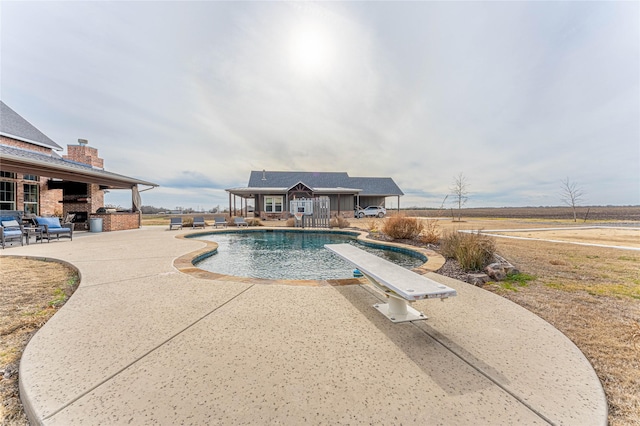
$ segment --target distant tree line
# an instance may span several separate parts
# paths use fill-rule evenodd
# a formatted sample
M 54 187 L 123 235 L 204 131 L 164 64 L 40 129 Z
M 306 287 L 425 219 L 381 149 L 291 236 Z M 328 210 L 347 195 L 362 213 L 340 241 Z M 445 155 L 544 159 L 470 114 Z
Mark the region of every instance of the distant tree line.
M 153 214 L 172 213 L 179 212 L 182 214 L 201 213 L 205 210 L 197 211 L 192 208 L 176 207 L 172 209 L 163 207 L 147 206 L 142 206 L 140 211 L 144 214 Z M 229 210 L 227 209 L 221 210 L 219 206 L 207 210 L 208 213 L 214 213 L 225 212 Z

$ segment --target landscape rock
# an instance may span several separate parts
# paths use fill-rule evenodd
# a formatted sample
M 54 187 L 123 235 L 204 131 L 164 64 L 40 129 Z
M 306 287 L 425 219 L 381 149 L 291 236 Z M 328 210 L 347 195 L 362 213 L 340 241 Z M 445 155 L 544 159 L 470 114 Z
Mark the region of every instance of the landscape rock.
M 3 370 L 0 370 L 0 374 L 1 372 L 2 374 L 3 379 L 8 380 L 12 378 L 13 376 L 17 375 L 18 370 L 17 366 L 11 364 L 6 366 Z
M 484 271 L 488 276 L 494 280 L 499 281 L 506 279 L 507 273 L 503 264 L 495 262 L 485 267 Z
M 487 283 L 490 279 L 490 278 L 487 274 L 481 273 L 477 273 L 475 274 L 468 274 L 467 277 L 467 282 L 475 286 L 481 286 Z

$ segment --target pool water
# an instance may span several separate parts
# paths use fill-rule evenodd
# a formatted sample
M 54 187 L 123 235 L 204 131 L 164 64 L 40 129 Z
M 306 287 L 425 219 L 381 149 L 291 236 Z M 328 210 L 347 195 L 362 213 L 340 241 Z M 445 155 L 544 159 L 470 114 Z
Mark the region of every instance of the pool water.
M 324 244 L 332 244 L 349 243 L 409 269 L 414 268 L 422 264 L 425 260 L 404 253 L 372 247 L 357 243 L 352 236 L 337 234 L 277 231 L 273 232 L 261 231 L 244 233 L 221 233 L 198 237 L 217 242 L 219 246 L 216 253 L 197 263 L 198 268 L 221 274 L 265 279 L 308 280 L 343 279 L 353 277 L 354 266 L 324 248 Z

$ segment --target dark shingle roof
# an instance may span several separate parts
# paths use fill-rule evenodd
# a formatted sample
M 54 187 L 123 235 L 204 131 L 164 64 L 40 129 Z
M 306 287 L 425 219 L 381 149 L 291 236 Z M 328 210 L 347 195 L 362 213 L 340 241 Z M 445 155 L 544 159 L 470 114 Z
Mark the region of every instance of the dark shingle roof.
M 350 179 L 352 187 L 361 188 L 364 190 L 359 195 L 377 196 L 404 195 L 402 191 L 393 180 L 392 178 L 386 177 L 352 177 Z
M 0 154 L 3 158 L 3 163 L 8 164 L 21 164 L 29 165 L 37 170 L 51 173 L 42 175 L 52 177 L 57 177 L 58 172 L 67 174 L 70 173 L 77 176 L 78 181 L 84 181 L 83 179 L 90 177 L 92 182 L 111 185 L 115 187 L 127 187 L 134 184 L 140 184 L 150 186 L 159 186 L 156 184 L 95 168 L 90 165 L 80 163 L 61 158 L 56 154 L 45 154 L 19 148 L 4 145 L 0 145 Z M 6 167 L 9 172 L 11 167 Z
M 404 195 L 392 178 L 384 177 L 351 177 L 345 172 L 294 172 L 272 171 L 252 171 L 250 177 L 248 185 L 249 188 L 289 188 L 298 183 L 301 182 L 312 188 L 355 188 L 362 189 L 359 195 L 384 196 Z
M 248 187 L 256 188 L 265 187 L 290 187 L 300 182 L 302 182 L 311 187 L 324 187 L 322 188 L 332 187 L 347 186 L 343 183 L 349 179 L 347 173 L 339 172 L 327 172 L 323 173 L 311 172 L 293 172 L 271 171 L 252 171 L 250 177 Z
M 12 138 L 57 150 L 62 150 L 62 147 L 48 137 L 3 102 L 0 100 L 0 134 Z

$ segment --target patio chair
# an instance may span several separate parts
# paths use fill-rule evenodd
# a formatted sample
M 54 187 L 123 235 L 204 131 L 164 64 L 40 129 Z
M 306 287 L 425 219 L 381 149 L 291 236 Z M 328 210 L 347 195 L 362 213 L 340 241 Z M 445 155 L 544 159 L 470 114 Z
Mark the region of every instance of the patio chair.
M 216 228 L 219 226 L 223 227 L 227 227 L 227 223 L 225 218 L 223 217 L 215 217 L 214 220 L 214 227 Z
M 6 242 L 14 240 L 19 240 L 22 246 L 24 244 L 23 237 L 24 233 L 24 229 L 21 223 L 14 219 L 12 220 L 2 220 L 0 228 L 0 243 L 3 249 L 5 248 Z
M 68 223 L 60 224 L 60 221 L 58 217 L 36 217 L 35 220 L 38 226 L 42 228 L 41 234 L 39 238 L 42 239 L 46 238 L 49 243 L 54 235 L 58 241 L 61 237 L 59 236 L 68 237 L 72 240 L 74 227 L 73 223 Z
M 202 227 L 203 229 L 206 228 L 206 224 L 204 218 L 205 217 L 194 217 L 193 222 L 193 228 Z
M 248 223 L 244 220 L 245 219 L 241 217 L 238 217 L 234 218 L 234 224 L 239 227 L 242 226 L 248 226 Z
M 178 229 L 182 229 L 183 226 L 182 219 L 181 217 L 173 217 L 175 218 L 171 218 L 170 225 L 170 230 L 172 230 L 174 226 L 175 227 Z

